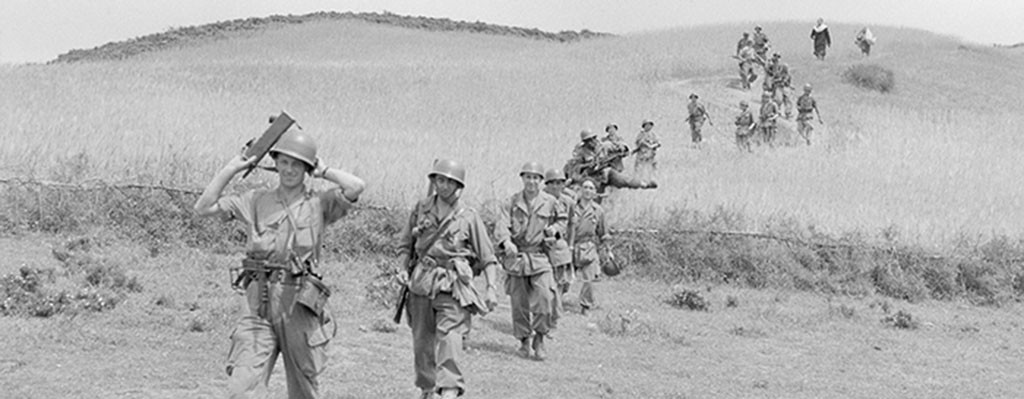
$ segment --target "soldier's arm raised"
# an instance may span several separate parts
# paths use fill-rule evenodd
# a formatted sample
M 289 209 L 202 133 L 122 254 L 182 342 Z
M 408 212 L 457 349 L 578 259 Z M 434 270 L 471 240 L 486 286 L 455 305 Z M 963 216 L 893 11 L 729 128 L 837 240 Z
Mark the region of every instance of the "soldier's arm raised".
M 240 154 L 232 158 L 214 177 L 208 184 L 194 206 L 195 212 L 200 216 L 211 216 L 216 214 L 221 210 L 217 202 L 226 186 L 236 174 L 246 169 L 257 160 L 254 158 L 246 158 L 244 155 Z
M 318 159 L 316 168 L 313 173 L 314 177 L 322 178 L 338 185 L 341 189 L 344 195 L 349 201 L 353 202 L 357 201 L 361 194 L 364 190 L 366 185 L 365 181 L 349 172 L 338 168 L 330 168 L 323 164 L 322 160 Z

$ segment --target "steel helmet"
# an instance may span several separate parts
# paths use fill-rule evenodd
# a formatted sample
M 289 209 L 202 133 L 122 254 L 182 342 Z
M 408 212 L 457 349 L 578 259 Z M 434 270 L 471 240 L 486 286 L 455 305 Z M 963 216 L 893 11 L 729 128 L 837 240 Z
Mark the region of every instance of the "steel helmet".
M 549 182 L 555 180 L 566 180 L 566 176 L 563 170 L 556 168 L 552 168 L 545 171 L 544 178 L 545 182 Z
M 611 250 L 607 248 L 605 248 L 598 251 L 599 254 L 600 268 L 603 274 L 610 277 L 619 275 L 625 267 L 622 261 L 617 259 Z
M 521 177 L 525 174 L 534 174 L 543 178 L 545 175 L 545 171 L 543 167 L 540 163 L 536 162 L 528 162 L 523 165 L 519 174 Z
M 585 141 L 592 138 L 596 138 L 597 136 L 598 135 L 589 129 L 585 129 L 580 132 L 580 135 L 581 141 Z
M 643 127 L 649 124 L 653 126 L 654 124 L 654 122 L 653 121 L 649 119 L 646 119 L 642 121 L 641 127 Z
M 301 161 L 307 164 L 311 170 L 316 167 L 317 153 L 317 146 L 314 140 L 304 132 L 294 129 L 290 129 L 283 134 L 275 145 L 269 152 L 271 157 L 276 158 L 278 154 L 285 154 Z
M 808 83 L 804 85 L 804 91 L 811 91 L 812 89 L 812 85 L 809 83 Z
M 440 175 L 455 181 L 463 187 L 465 186 L 465 168 L 460 164 L 452 160 L 444 159 L 440 159 L 435 161 L 431 171 L 428 175 L 428 178 L 432 178 L 436 175 Z

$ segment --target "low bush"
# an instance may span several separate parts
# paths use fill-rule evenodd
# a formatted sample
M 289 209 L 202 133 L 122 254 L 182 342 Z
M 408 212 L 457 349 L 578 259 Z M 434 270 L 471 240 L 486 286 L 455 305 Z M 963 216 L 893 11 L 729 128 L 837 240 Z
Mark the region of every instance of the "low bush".
M 872 64 L 858 64 L 848 68 L 843 72 L 842 77 L 845 82 L 864 89 L 873 90 L 883 93 L 891 92 L 895 87 L 895 80 L 894 73 L 890 70 L 880 66 Z

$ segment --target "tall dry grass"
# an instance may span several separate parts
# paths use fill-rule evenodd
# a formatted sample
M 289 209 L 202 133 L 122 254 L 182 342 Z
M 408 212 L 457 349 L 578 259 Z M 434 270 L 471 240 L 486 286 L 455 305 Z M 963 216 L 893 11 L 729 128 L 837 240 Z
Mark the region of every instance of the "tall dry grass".
M 653 118 L 665 145 L 660 155 L 661 188 L 656 191 L 623 193 L 612 199 L 615 224 L 626 227 L 660 220 L 673 209 L 712 211 L 721 206 L 747 215 L 747 228 L 757 229 L 776 219 L 794 217 L 829 233 L 896 228 L 908 239 L 928 245 L 947 245 L 963 235 L 1019 235 L 1021 189 L 1014 178 L 1024 171 L 1015 158 L 1020 144 L 1020 58 L 992 49 L 978 49 L 920 31 L 879 27 L 880 42 L 870 60 L 896 72 L 897 91 L 883 95 L 842 84 L 840 75 L 848 66 L 864 62 L 852 42 L 853 26 L 835 26 L 836 44 L 826 62 L 815 62 L 802 24 L 763 24 L 800 84 L 811 81 L 827 124 L 817 127 L 815 145 L 741 155 L 732 149 L 730 127 L 736 101 L 754 96 L 727 87 L 736 67 L 728 56 L 744 26 L 706 27 L 563 44 L 460 33 L 433 33 L 352 22 L 310 24 L 242 35 L 203 46 L 149 54 L 124 62 L 15 67 L 1 71 L 2 163 L 3 174 L 70 180 L 141 181 L 200 188 L 241 143 L 265 129 L 266 116 L 285 108 L 320 142 L 322 157 L 331 164 L 350 169 L 371 182 L 364 201 L 404 208 L 423 190 L 426 168 L 435 157 L 451 157 L 464 162 L 469 170 L 466 200 L 480 204 L 517 190 L 516 168 L 527 159 L 558 167 L 567 158 L 581 128 L 601 129 L 606 122 L 618 123 L 629 140 L 643 118 Z M 718 125 L 705 128 L 710 142 L 700 151 L 687 148 L 683 111 L 687 93 L 700 92 Z M 82 159 L 85 164 L 68 174 L 66 163 Z

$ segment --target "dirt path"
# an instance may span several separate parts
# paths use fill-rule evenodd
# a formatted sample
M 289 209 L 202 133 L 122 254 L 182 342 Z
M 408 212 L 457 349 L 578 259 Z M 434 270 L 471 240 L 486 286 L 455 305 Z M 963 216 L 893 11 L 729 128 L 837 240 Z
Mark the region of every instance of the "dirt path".
M 753 397 L 786 398 L 857 397 L 1024 397 L 1024 342 L 1021 331 L 1024 309 L 1019 304 L 993 309 L 946 302 L 910 304 L 883 298 L 828 298 L 821 295 L 770 290 L 693 287 L 712 304 L 708 312 L 675 309 L 663 301 L 682 288 L 636 280 L 626 277 L 600 283 L 598 290 L 600 309 L 585 316 L 578 314 L 574 295 L 569 297 L 569 313 L 550 344 L 550 359 L 542 363 L 515 357 L 507 297 L 497 312 L 475 320 L 464 363 L 471 398 L 692 398 Z M 147 273 L 145 292 L 131 295 L 113 311 L 46 318 L 0 317 L 0 333 L 7 338 L 0 344 L 0 386 L 9 398 L 107 397 L 122 398 L 222 398 L 224 385 L 223 359 L 240 299 L 223 287 L 223 271 L 216 268 L 231 258 L 183 249 L 150 260 L 136 259 L 136 271 Z M 346 262 L 330 265 L 329 278 L 338 294 L 331 298 L 335 316 L 341 321 L 338 337 L 332 342 L 330 366 L 321 381 L 324 398 L 414 397 L 410 331 L 403 325 L 393 332 L 377 332 L 374 325 L 390 312 L 363 300 L 364 284 L 373 272 L 368 263 Z M 895 329 L 879 321 L 899 310 L 911 313 L 921 324 L 917 330 Z M 1 240 L 0 249 L 11 250 L 15 245 L 41 256 L 48 251 L 41 240 Z M 279 366 L 264 397 L 284 398 L 284 375 Z M 155 305 L 154 298 L 171 294 L 175 305 Z

